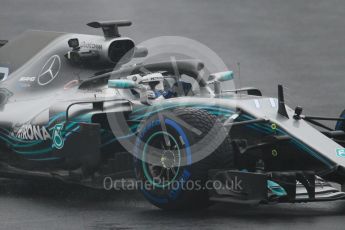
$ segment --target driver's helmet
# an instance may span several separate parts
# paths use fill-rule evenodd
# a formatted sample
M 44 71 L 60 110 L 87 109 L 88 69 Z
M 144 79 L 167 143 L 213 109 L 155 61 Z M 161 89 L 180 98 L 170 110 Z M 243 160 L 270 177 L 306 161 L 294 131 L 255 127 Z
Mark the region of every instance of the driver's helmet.
M 150 87 L 149 89 L 153 91 L 158 90 L 164 90 L 164 83 L 163 85 L 164 78 L 163 74 L 159 72 L 155 72 L 157 73 L 151 73 L 144 76 L 142 78 L 139 83 L 141 83 Z
M 159 72 L 154 72 L 156 73 L 150 73 L 142 76 L 137 74 L 136 75 L 132 75 L 127 78 L 129 78 L 140 84 L 147 88 L 149 97 L 151 99 L 155 99 L 160 97 L 164 95 L 164 78 L 163 74 Z

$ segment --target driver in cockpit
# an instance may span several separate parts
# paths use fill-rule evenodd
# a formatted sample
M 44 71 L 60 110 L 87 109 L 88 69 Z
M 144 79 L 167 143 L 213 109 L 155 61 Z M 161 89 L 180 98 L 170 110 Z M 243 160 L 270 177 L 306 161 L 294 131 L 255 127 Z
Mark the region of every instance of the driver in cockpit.
M 163 80 L 159 80 L 161 81 L 153 81 L 148 83 L 148 84 L 150 88 L 151 93 L 149 96 L 150 99 L 157 99 L 162 98 L 166 99 L 174 97 L 176 97 L 176 93 L 175 93 L 171 90 L 165 90 L 164 87 Z
M 164 85 L 164 81 L 165 81 L 164 77 L 162 73 L 152 73 L 141 77 L 141 76 L 136 75 L 136 78 L 141 78 L 139 79 L 135 79 L 141 84 L 142 84 L 147 87 L 147 91 L 149 99 L 167 99 L 171 98 L 176 97 L 179 95 L 179 89 L 181 89 L 182 94 L 186 95 L 191 91 L 192 87 L 193 86 L 189 83 L 183 82 L 184 81 L 175 82 L 172 86 L 168 87 Z
M 189 83 L 183 81 L 175 82 L 172 87 L 167 90 L 165 89 L 164 84 L 164 80 L 159 80 L 161 81 L 153 81 L 149 83 L 150 90 L 153 92 L 151 99 L 157 99 L 162 98 L 167 99 L 175 97 L 176 97 L 180 94 L 177 92 L 181 91 L 180 95 L 184 95 L 186 96 L 192 89 L 192 85 Z

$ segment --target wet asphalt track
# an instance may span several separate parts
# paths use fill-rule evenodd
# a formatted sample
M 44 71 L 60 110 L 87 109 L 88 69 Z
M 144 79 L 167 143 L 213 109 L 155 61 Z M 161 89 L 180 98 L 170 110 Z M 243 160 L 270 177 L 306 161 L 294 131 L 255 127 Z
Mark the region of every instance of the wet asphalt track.
M 345 106 L 344 100 L 345 96 L 345 2 L 332 0 L 323 1 L 311 0 L 306 1 L 296 0 L 248 1 L 214 0 L 165 1 L 141 0 L 78 0 L 74 1 L 62 0 L 51 1 L 45 0 L 0 0 L 0 39 L 9 39 L 29 28 L 84 33 L 98 33 L 84 24 L 95 19 L 131 19 L 135 24 L 130 28 L 121 29 L 122 33 L 140 41 L 163 35 L 174 35 L 185 36 L 200 41 L 215 51 L 230 66 L 239 61 L 241 62 L 241 86 L 253 85 L 263 89 L 264 93 L 272 96 L 276 95 L 276 85 L 281 82 L 288 88 L 287 97 L 290 106 L 302 105 L 308 114 L 337 116 Z M 190 213 L 185 212 L 173 213 L 160 211 L 148 204 L 135 192 L 117 192 L 112 193 L 48 183 L 31 184 L 4 180 L 0 186 L 0 229 L 143 229 L 147 228 L 162 229 L 176 228 L 205 229 L 344 229 L 345 219 L 345 201 L 329 203 L 250 207 L 232 206 L 220 204 L 207 210 Z

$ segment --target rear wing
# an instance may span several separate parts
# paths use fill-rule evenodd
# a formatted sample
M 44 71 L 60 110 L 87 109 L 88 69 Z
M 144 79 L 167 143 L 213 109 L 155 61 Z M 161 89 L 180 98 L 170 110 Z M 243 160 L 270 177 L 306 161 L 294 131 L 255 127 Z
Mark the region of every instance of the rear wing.
M 0 40 L 0 48 L 5 45 L 8 41 L 6 40 Z

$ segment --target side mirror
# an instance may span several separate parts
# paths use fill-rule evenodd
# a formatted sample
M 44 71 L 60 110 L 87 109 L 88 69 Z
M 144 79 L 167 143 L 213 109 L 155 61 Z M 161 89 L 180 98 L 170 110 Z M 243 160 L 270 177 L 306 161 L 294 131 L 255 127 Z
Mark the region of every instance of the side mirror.
M 130 89 L 139 88 L 138 84 L 135 82 L 131 80 L 123 79 L 113 79 L 108 81 L 108 86 L 109 88 L 124 89 Z
M 222 72 L 211 74 L 209 78 L 209 81 L 213 82 L 215 81 L 222 82 L 232 80 L 234 79 L 234 75 L 233 71 L 224 71 L 226 72 Z
M 108 81 L 108 86 L 109 88 L 122 89 L 139 89 L 140 93 L 140 101 L 142 104 L 149 105 L 151 104 L 149 99 L 148 96 L 147 89 L 141 85 L 136 83 L 136 82 L 131 80 L 125 79 L 114 79 Z
M 221 93 L 221 84 L 219 83 L 227 81 L 232 80 L 234 79 L 234 75 L 233 71 L 226 71 L 224 72 L 220 72 L 212 74 L 209 77 L 208 84 L 214 84 L 214 91 L 215 95 L 220 95 Z

